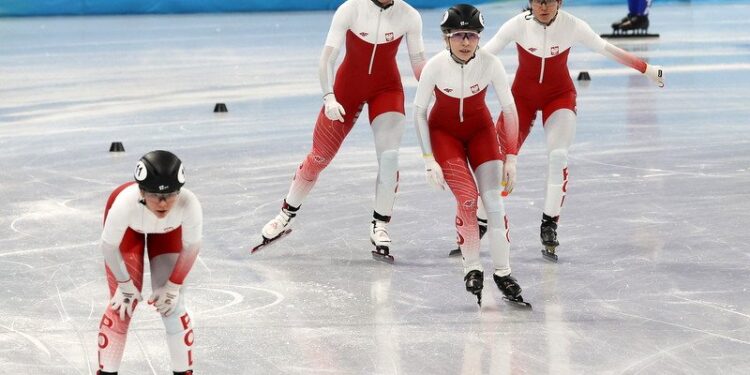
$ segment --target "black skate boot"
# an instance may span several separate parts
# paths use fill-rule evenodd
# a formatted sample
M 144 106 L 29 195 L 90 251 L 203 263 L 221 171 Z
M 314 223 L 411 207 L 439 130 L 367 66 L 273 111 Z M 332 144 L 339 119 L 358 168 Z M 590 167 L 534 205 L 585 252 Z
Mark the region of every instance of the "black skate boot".
M 546 248 L 542 250 L 542 254 L 546 259 L 557 262 L 558 258 L 555 252 L 556 247 L 559 246 L 556 230 L 559 216 L 553 218 L 543 213 L 543 216 L 540 233 L 541 243 Z
M 481 306 L 481 294 L 483 287 L 483 272 L 476 270 L 471 270 L 466 274 L 464 278 L 465 282 L 466 290 L 476 296 L 478 305 Z
M 487 232 L 488 224 L 486 219 L 477 218 L 479 229 L 479 236 L 480 240 L 482 239 L 486 232 Z M 459 246 L 457 248 L 450 251 L 449 253 L 449 257 L 457 256 L 461 255 L 461 251 Z
M 499 276 L 493 273 L 493 278 L 497 286 L 504 296 L 503 298 L 505 301 L 521 307 L 531 308 L 531 304 L 524 302 L 523 298 L 521 295 L 522 289 L 515 278 L 510 275 L 504 276 Z
M 97 375 L 118 375 L 118 373 L 116 372 L 106 372 L 99 370 L 97 371 Z
M 612 28 L 613 30 L 611 34 L 602 34 L 601 36 L 605 38 L 624 38 L 633 37 L 637 38 L 650 37 L 659 37 L 659 34 L 652 34 L 648 33 L 649 23 L 648 15 L 636 15 L 631 13 L 617 22 L 612 23 Z
M 630 17 L 619 25 L 619 30 L 623 32 L 634 31 L 632 32 L 637 33 L 646 34 L 649 26 L 649 20 L 647 15 L 635 15 Z
M 179 372 L 173 371 L 173 373 L 175 375 L 193 375 L 193 370 L 188 370 L 183 372 Z
M 626 22 L 632 17 L 635 16 L 631 13 L 628 13 L 628 15 L 624 17 L 619 21 L 612 23 L 612 27 L 613 31 L 617 31 L 620 30 L 621 26 Z

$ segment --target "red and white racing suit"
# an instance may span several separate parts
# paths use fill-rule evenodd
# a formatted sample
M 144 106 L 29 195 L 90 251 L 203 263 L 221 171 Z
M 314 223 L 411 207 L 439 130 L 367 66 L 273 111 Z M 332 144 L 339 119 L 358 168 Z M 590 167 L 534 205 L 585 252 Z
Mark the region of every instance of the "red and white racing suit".
M 120 186 L 111 193 L 105 208 L 102 242 L 119 250 L 118 262 L 104 261 L 111 299 L 118 287 L 118 278 L 131 278 L 139 292 L 143 288 L 144 256 L 147 249 L 149 259 L 152 289 L 159 289 L 169 280 L 177 284 L 182 284 L 197 256 L 197 247 L 202 241 L 202 208 L 196 196 L 186 188 L 181 189 L 176 201 L 166 217 L 160 219 L 150 211 L 142 201 L 138 185 L 133 181 Z M 185 371 L 192 368 L 194 358 L 192 353 L 193 337 L 191 320 L 184 307 L 183 293 L 180 294 L 176 310 L 170 315 L 162 318 L 167 331 L 167 337 L 173 371 Z M 131 317 L 126 315 L 124 320 L 108 305 L 101 322 L 98 343 L 99 369 L 108 372 L 117 372 L 121 362 Z
M 510 275 L 508 223 L 501 196 L 502 163 L 506 155 L 516 155 L 517 149 L 518 129 L 516 111 L 505 71 L 499 59 L 480 48 L 472 59 L 464 64 L 457 62 L 446 49 L 428 61 L 422 73 L 414 103 L 418 134 L 423 152 L 427 155 L 432 154 L 442 169 L 445 180 L 456 199 L 456 224 L 459 245 L 463 254 L 465 271 L 483 270 L 479 259 L 479 230 L 476 216 L 478 196 L 482 197 L 488 216 L 488 231 L 491 253 L 497 274 L 501 276 Z M 502 111 L 503 121 L 499 121 L 496 128 L 485 100 L 489 85 L 495 89 Z M 427 118 L 427 109 L 432 97 L 436 98 Z
M 587 23 L 563 10 L 559 10 L 551 25 L 540 24 L 528 11 L 518 15 L 503 24 L 495 35 L 482 49 L 496 56 L 509 42 L 515 42 L 519 63 L 513 83 L 512 90 L 519 116 L 519 148 L 522 146 L 532 127 L 538 110 L 542 112 L 542 120 L 545 130 L 549 155 L 549 166 L 544 213 L 552 217 L 558 217 L 566 193 L 568 176 L 567 155 L 575 134 L 576 90 L 566 63 L 573 44 L 580 43 L 592 50 L 644 73 L 646 69 L 646 63 L 635 56 L 609 43 L 596 34 Z
M 343 122 L 328 119 L 322 107 L 314 128 L 312 149 L 300 165 L 286 199 L 290 206 L 299 206 L 312 188 L 321 172 L 333 159 L 366 103 L 375 138 L 379 169 L 374 210 L 377 218 L 387 221 L 390 217 L 397 187 L 398 175 L 398 149 L 403 131 L 404 105 L 404 94 L 399 71 L 396 62 L 396 56 L 401 40 L 406 39 L 415 75 L 419 79 L 419 74 L 424 63 L 421 19 L 418 12 L 402 0 L 394 0 L 393 5 L 384 9 L 376 5 L 370 0 L 348 0 L 338 8 L 334 15 L 325 44 L 324 55 L 321 59 L 321 85 L 325 95 L 333 93 L 344 110 Z M 345 45 L 346 53 L 335 75 L 332 87 L 329 82 L 333 64 L 341 44 Z

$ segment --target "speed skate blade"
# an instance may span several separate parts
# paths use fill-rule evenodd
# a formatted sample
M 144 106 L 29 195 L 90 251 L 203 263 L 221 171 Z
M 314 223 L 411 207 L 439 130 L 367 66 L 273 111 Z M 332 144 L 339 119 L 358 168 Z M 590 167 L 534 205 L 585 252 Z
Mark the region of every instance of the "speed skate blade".
M 556 263 L 558 262 L 558 258 L 557 254 L 553 251 L 549 251 L 548 249 L 542 249 L 541 252 L 543 257 L 548 260 Z
M 393 264 L 395 260 L 394 257 L 389 254 L 384 254 L 377 252 L 379 251 L 372 250 L 372 255 L 373 259 L 387 263 L 392 264 Z
M 268 239 L 264 238 L 262 242 L 251 249 L 251 254 L 253 254 L 262 249 L 275 243 L 292 232 L 292 228 L 289 228 L 280 233 L 279 235 L 272 239 Z
M 461 256 L 461 252 L 460 248 L 458 248 L 451 250 L 449 253 L 449 257 Z
M 504 296 L 503 299 L 506 302 L 514 306 L 521 308 L 528 309 L 532 309 L 532 305 L 529 303 L 524 301 L 522 297 L 521 296 L 517 297 L 514 299 L 509 298 Z
M 392 264 L 394 263 L 394 257 L 389 254 L 389 247 L 385 246 L 380 246 L 376 245 L 371 240 L 371 243 L 375 246 L 375 250 L 371 251 L 373 259 L 387 263 Z
M 640 33 L 633 33 L 617 32 L 619 33 L 603 34 L 599 35 L 603 38 L 613 39 L 636 38 L 658 38 L 660 34 Z

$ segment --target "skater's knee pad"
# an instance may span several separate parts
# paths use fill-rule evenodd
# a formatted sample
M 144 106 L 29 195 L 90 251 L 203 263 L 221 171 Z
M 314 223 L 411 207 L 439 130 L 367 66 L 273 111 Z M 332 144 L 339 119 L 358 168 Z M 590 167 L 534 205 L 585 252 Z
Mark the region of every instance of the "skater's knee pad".
M 398 150 L 387 150 L 380 155 L 379 164 L 378 183 L 387 186 L 395 186 L 398 179 Z
M 554 149 L 549 154 L 549 178 L 551 183 L 562 184 L 564 178 L 563 174 L 564 174 L 563 170 L 567 168 L 568 160 L 568 149 Z

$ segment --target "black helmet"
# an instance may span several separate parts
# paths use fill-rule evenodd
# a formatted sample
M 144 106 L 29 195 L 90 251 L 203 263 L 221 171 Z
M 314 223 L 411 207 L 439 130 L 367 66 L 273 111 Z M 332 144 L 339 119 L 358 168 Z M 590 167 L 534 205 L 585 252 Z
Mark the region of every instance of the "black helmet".
M 183 166 L 181 161 L 177 156 L 170 152 L 161 150 L 156 150 L 143 155 L 140 159 L 137 165 L 134 173 L 134 177 L 140 188 L 147 192 L 158 193 L 170 193 L 179 191 L 185 182 L 185 176 Z
M 471 30 L 480 33 L 484 30 L 484 20 L 480 11 L 472 5 L 466 4 L 456 4 L 449 8 L 445 13 L 440 26 L 443 33 L 445 34 L 449 33 L 453 30 Z

